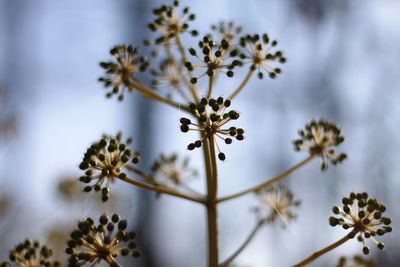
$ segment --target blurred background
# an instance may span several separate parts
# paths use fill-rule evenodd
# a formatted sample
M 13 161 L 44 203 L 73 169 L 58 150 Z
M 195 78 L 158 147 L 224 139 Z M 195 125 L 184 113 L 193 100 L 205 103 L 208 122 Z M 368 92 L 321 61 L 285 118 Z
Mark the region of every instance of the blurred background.
M 120 130 L 134 139 L 133 146 L 144 154 L 141 167 L 146 171 L 161 152 L 191 156 L 193 167 L 202 168 L 200 151 L 187 152 L 186 147 L 194 135 L 179 133 L 179 120 L 183 113 L 148 101 L 136 93 L 127 95 L 123 103 L 103 97 L 106 92 L 96 80 L 103 73 L 97 63 L 110 58 L 108 51 L 114 44 L 129 43 L 140 45 L 150 34 L 145 25 L 153 20 L 150 10 L 165 1 L 103 0 L 38 1 L 0 0 L 0 259 L 5 260 L 11 247 L 27 237 L 50 243 L 61 259 L 66 237 L 78 220 L 90 215 L 97 217 L 104 211 L 120 211 L 138 233 L 138 241 L 144 256 L 125 265 L 153 267 L 196 267 L 206 265 L 206 229 L 204 209 L 198 205 L 164 196 L 156 199 L 154 194 L 119 183 L 112 186 L 113 197 L 111 202 L 103 205 L 98 194 L 81 194 L 81 185 L 73 182 L 81 175 L 78 166 L 86 148 L 104 133 L 113 134 Z M 224 195 L 256 184 L 283 171 L 306 157 L 306 153 L 294 153 L 291 142 L 297 137 L 297 131 L 312 119 L 324 118 L 339 123 L 347 140 L 338 150 L 347 152 L 349 159 L 343 164 L 320 173 L 318 159 L 289 177 L 286 182 L 302 202 L 298 219 L 285 230 L 278 226 L 266 226 L 235 262 L 237 267 L 289 266 L 313 252 L 341 238 L 345 234 L 342 229 L 330 227 L 328 223 L 331 207 L 352 191 L 365 191 L 387 203 L 389 216 L 394 220 L 394 232 L 380 239 L 388 246 L 384 252 L 378 251 L 371 243 L 372 255 L 380 266 L 398 266 L 400 245 L 399 230 L 399 182 L 400 138 L 398 132 L 400 117 L 399 101 L 400 67 L 400 2 L 392 0 L 373 1 L 369 0 L 357 1 L 294 0 L 204 1 L 183 1 L 199 16 L 192 25 L 202 33 L 210 33 L 210 25 L 223 20 L 234 20 L 237 25 L 242 25 L 245 33 L 268 33 L 279 41 L 279 48 L 284 50 L 289 62 L 283 66 L 284 73 L 277 79 L 252 80 L 233 106 L 242 114 L 238 124 L 246 130 L 246 141 L 224 148 L 228 159 L 220 164 L 220 193 Z M 246 237 L 256 220 L 250 209 L 258 202 L 250 195 L 220 206 L 220 243 L 222 259 L 228 257 Z M 340 256 L 361 254 L 362 244 L 352 240 L 310 266 L 335 266 Z M 196 189 L 204 191 L 204 180 L 198 179 L 190 184 Z M 241 81 L 241 74 L 224 85 L 234 87 Z M 188 46 L 198 43 L 194 37 L 183 40 Z

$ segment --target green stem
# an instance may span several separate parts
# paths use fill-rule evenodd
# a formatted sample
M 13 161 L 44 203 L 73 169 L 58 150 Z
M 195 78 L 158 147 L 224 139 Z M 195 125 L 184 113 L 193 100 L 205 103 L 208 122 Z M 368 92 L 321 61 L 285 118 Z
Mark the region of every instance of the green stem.
M 310 161 L 315 157 L 315 155 L 311 155 L 299 163 L 289 169 L 277 176 L 265 182 L 258 185 L 242 191 L 234 194 L 219 198 L 217 201 L 218 203 L 233 199 L 247 194 L 253 192 L 255 192 L 263 188 L 266 188 L 272 186 L 273 184 L 278 182 L 282 180 L 288 176 L 292 173 L 300 168 L 306 164 Z
M 254 72 L 254 70 L 250 69 L 249 70 L 249 71 L 246 76 L 245 78 L 235 91 L 231 94 L 228 98 L 232 100 L 234 98 L 239 94 L 248 82 L 252 76 L 252 75 Z
M 173 196 L 188 200 L 199 203 L 205 204 L 206 202 L 204 198 L 202 197 L 196 197 L 183 193 L 174 190 L 170 188 L 157 186 L 146 183 L 130 178 L 126 176 L 120 176 L 119 179 L 126 182 L 136 186 L 142 188 L 160 193 L 162 193 Z
M 350 239 L 349 234 L 348 234 L 336 242 L 314 253 L 307 258 L 300 262 L 292 266 L 295 267 L 300 267 L 305 266 L 309 264 L 315 260 L 319 257 L 323 255 L 341 245 Z M 357 233 L 356 229 L 352 231 L 355 233 Z
M 219 263 L 219 267 L 228 267 L 231 262 L 243 251 L 252 240 L 264 224 L 265 222 L 264 220 L 260 220 L 255 226 L 253 230 L 251 231 L 249 235 L 239 248 L 228 258 L 220 264 Z

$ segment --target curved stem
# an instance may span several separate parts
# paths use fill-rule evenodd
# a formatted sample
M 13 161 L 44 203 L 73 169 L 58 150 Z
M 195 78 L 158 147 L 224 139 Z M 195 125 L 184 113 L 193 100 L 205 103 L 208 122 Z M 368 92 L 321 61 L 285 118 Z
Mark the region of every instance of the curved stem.
M 248 82 L 252 76 L 254 72 L 254 70 L 250 69 L 249 70 L 249 71 L 246 76 L 245 78 L 235 91 L 231 94 L 228 98 L 232 100 L 234 98 L 238 95 Z
M 218 203 L 233 199 L 244 195 L 253 192 L 260 190 L 260 189 L 268 187 L 282 180 L 298 169 L 305 165 L 315 157 L 315 155 L 311 155 L 299 163 L 289 169 L 277 176 L 265 182 L 258 185 L 242 191 L 234 194 L 219 198 L 217 201 Z
M 196 197 L 179 192 L 169 188 L 157 186 L 146 183 L 130 178 L 126 176 L 120 176 L 119 179 L 126 182 L 136 186 L 142 188 L 160 193 L 164 193 L 165 194 L 170 195 L 184 199 L 199 203 L 205 204 L 206 202 L 204 198 L 200 197 Z
M 188 61 L 185 50 L 184 49 L 179 33 L 177 33 L 175 39 L 176 37 L 176 42 L 181 55 L 182 61 L 182 65 L 183 65 Z M 199 101 L 199 97 L 197 91 L 194 86 L 194 85 L 189 84 L 188 86 L 195 101 L 197 104 Z M 189 74 L 190 78 L 193 78 L 193 76 L 191 72 L 189 70 Z
M 348 234 L 342 238 L 334 243 L 314 253 L 307 258 L 300 262 L 292 266 L 295 267 L 300 267 L 305 266 L 309 264 L 315 260 L 319 257 L 323 255 L 341 245 L 350 239 L 349 236 L 351 234 Z M 355 233 L 359 232 L 356 230 L 351 231 Z
M 228 267 L 231 262 L 243 251 L 252 240 L 264 224 L 265 222 L 264 220 L 260 220 L 255 226 L 253 230 L 251 231 L 249 235 L 239 248 L 228 258 L 220 264 L 219 263 L 219 267 Z

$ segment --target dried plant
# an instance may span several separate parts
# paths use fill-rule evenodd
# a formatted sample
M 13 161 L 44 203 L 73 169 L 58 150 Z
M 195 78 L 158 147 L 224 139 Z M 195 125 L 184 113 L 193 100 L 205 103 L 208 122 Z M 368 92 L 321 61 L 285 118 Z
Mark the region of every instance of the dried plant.
M 208 249 L 207 266 L 212 267 L 234 266 L 234 261 L 263 226 L 279 222 L 286 226 L 299 215 L 295 209 L 301 204 L 290 189 L 279 183 L 315 159 L 320 159 L 322 172 L 327 170 L 328 164 L 336 165 L 347 159 L 346 154 L 335 151 L 345 139 L 338 125 L 325 119 L 311 120 L 299 133 L 299 138 L 293 141 L 294 150 L 308 153 L 303 160 L 279 174 L 259 184 L 225 196 L 220 196 L 218 166 L 225 163 L 227 156 L 223 151 L 223 143 L 230 145 L 245 139 L 245 130 L 239 127 L 241 112 L 230 107 L 253 77 L 274 79 L 283 74 L 282 66 L 288 60 L 279 47 L 278 42 L 265 33 L 255 34 L 243 34 L 243 28 L 231 22 L 222 22 L 211 27 L 212 32 L 199 37 L 197 48 L 185 46 L 181 35 L 196 37 L 200 34 L 190 24 L 196 17 L 188 7 L 181 7 L 177 0 L 170 5 L 164 5 L 153 10 L 154 19 L 147 27 L 156 34 L 154 38 L 143 42 L 157 51 L 151 57 L 145 56 L 137 46 L 118 44 L 110 50 L 111 59 L 100 63 L 105 73 L 99 80 L 107 89 L 106 97 L 116 96 L 120 102 L 131 92 L 179 110 L 184 114 L 180 119 L 180 131 L 193 135 L 193 141 L 186 146 L 192 154 L 200 150 L 203 156 L 206 191 L 204 195 L 191 188 L 189 182 L 199 173 L 188 165 L 188 160 L 180 161 L 180 155 L 161 155 L 149 171 L 139 168 L 140 153 L 132 148 L 131 139 L 123 140 L 120 132 L 116 136 L 104 135 L 87 149 L 79 167 L 85 173 L 78 179 L 85 184 L 83 191 L 87 192 L 98 191 L 104 203 L 113 197 L 112 183 L 126 183 L 143 189 L 193 202 L 204 207 L 206 211 Z M 101 261 L 111 266 L 121 266 L 117 259 L 121 256 L 139 256 L 134 232 L 126 232 L 127 222 L 115 214 L 110 218 L 104 213 L 97 224 L 90 218 L 78 223 L 78 228 L 71 233 L 71 238 L 67 243 L 66 253 L 70 256 L 68 266 L 100 266 Z M 336 216 L 329 219 L 331 226 L 340 226 L 349 231 L 343 238 L 292 266 L 305 266 L 354 237 L 363 244 L 364 255 L 370 253 L 365 240 L 372 240 L 381 251 L 386 247 L 376 238 L 392 231 L 390 218 L 382 215 L 387 209 L 383 203 L 365 193 L 352 193 L 342 200 L 343 208 L 334 207 L 333 212 Z M 218 206 L 223 203 L 252 193 L 261 203 L 254 208 L 256 223 L 246 240 L 225 260 L 221 260 L 219 253 L 219 233 Z M 35 242 L 32 250 L 28 241 L 11 252 L 11 259 L 17 266 L 53 266 L 48 259 L 51 253 L 46 249 L 38 256 L 34 253 L 38 247 Z M 244 79 L 235 87 L 230 89 L 228 96 L 221 96 L 221 82 L 234 76 L 240 72 L 244 72 Z M 144 82 L 141 72 L 149 72 L 154 78 L 149 85 Z M 357 257 L 353 266 L 370 266 Z M 339 266 L 348 266 L 349 260 L 341 259 Z M 10 266 L 6 262 L 1 266 Z

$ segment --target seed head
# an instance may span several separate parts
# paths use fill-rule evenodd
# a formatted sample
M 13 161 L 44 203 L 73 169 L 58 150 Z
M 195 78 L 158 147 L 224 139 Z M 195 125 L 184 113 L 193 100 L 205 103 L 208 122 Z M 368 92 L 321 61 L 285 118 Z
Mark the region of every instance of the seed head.
M 282 73 L 281 69 L 273 66 L 273 63 L 284 63 L 288 60 L 284 57 L 283 52 L 279 50 L 274 52 L 270 51 L 277 46 L 278 42 L 275 40 L 271 40 L 267 34 L 263 34 L 262 36 L 257 34 L 253 35 L 246 35 L 240 38 L 241 54 L 240 52 L 241 64 L 250 64 L 250 68 L 255 71 L 257 71 L 257 75 L 260 80 L 264 77 L 264 71 L 267 72 L 270 78 L 275 78 Z
M 141 256 L 135 241 L 136 232 L 126 232 L 127 226 L 127 220 L 121 220 L 119 214 L 113 214 L 110 219 L 107 214 L 102 214 L 99 219 L 99 223 L 96 225 L 93 219 L 89 218 L 78 223 L 78 228 L 71 232 L 71 238 L 67 243 L 66 253 L 70 255 L 69 260 L 69 267 L 74 267 L 83 266 L 90 263 L 90 266 L 94 266 L 104 261 L 108 263 L 108 265 L 113 267 L 120 266 L 116 259 L 118 256 L 130 256 L 136 257 Z
M 225 21 L 221 21 L 217 24 L 215 24 L 211 25 L 212 33 L 210 36 L 214 36 L 215 34 L 216 40 L 221 40 L 226 39 L 229 43 L 233 44 L 237 44 L 238 35 L 242 33 L 242 27 L 240 26 L 236 26 L 233 21 L 229 21 L 229 22 Z
M 167 97 L 172 99 L 172 94 L 178 94 L 182 96 L 185 100 L 189 100 L 187 96 L 183 89 L 186 84 L 183 81 L 182 76 L 182 72 L 186 70 L 176 63 L 176 61 L 171 58 L 167 58 L 161 62 L 158 69 L 152 69 L 151 74 L 155 77 L 152 81 L 152 85 L 157 88 L 164 89 L 169 89 Z
M 307 151 L 312 155 L 317 155 L 321 157 L 321 170 L 326 170 L 328 166 L 328 160 L 334 165 L 340 163 L 348 157 L 345 153 L 339 153 L 339 154 L 334 151 L 334 147 L 338 146 L 344 141 L 344 137 L 341 133 L 340 128 L 335 124 L 325 120 L 320 119 L 319 121 L 312 121 L 306 125 L 304 130 L 300 130 L 299 133 L 300 138 L 293 141 L 294 146 L 296 151 L 302 150 Z
M 118 100 L 123 101 L 125 89 L 131 92 L 136 88 L 137 80 L 135 76 L 136 73 L 145 71 L 148 68 L 149 64 L 146 58 L 141 56 L 141 57 L 138 56 L 139 48 L 133 48 L 130 44 L 129 46 L 123 45 L 117 45 L 110 50 L 110 54 L 115 58 L 115 61 L 101 62 L 100 65 L 105 71 L 105 75 L 99 78 L 99 81 L 103 83 L 106 88 L 112 88 L 111 91 L 106 94 L 107 97 L 111 97 L 114 95 L 118 95 Z
M 152 23 L 148 24 L 148 28 L 152 31 L 161 34 L 153 41 L 145 41 L 145 44 L 164 44 L 169 45 L 172 40 L 180 33 L 189 32 L 193 36 L 197 36 L 198 32 L 195 30 L 190 30 L 189 23 L 195 19 L 195 14 L 191 13 L 189 7 L 185 7 L 181 10 L 179 7 L 179 1 L 174 1 L 172 5 L 163 5 L 160 7 L 153 10 L 153 13 L 156 17 Z
M 369 254 L 369 249 L 365 243 L 365 239 L 370 239 L 376 244 L 379 249 L 384 250 L 384 244 L 377 241 L 376 236 L 381 236 L 392 231 L 392 229 L 389 225 L 391 224 L 391 219 L 382 215 L 386 210 L 386 206 L 381 202 L 374 198 L 368 198 L 368 193 L 365 192 L 361 193 L 351 193 L 350 196 L 342 199 L 343 207 L 334 206 L 332 210 L 337 217 L 332 216 L 328 219 L 331 226 L 341 225 L 345 230 L 349 229 L 353 230 L 349 234 L 350 239 L 357 236 L 358 241 L 362 242 L 363 246 L 363 254 Z
M 132 142 L 130 138 L 128 138 L 125 143 L 121 143 L 122 134 L 118 133 L 115 137 L 104 135 L 102 139 L 89 147 L 86 152 L 82 161 L 79 166 L 81 170 L 85 170 L 85 176 L 80 177 L 80 181 L 89 185 L 93 180 L 96 183 L 86 186 L 84 189 L 85 192 L 89 192 L 93 190 L 97 191 L 101 191 L 103 201 L 107 201 L 109 198 L 109 191 L 110 183 L 118 179 L 121 175 L 125 175 L 123 168 L 130 164 L 137 164 L 140 160 L 140 155 L 138 152 L 134 153 L 126 147 Z
M 255 208 L 255 210 L 260 220 L 264 220 L 268 223 L 275 223 L 279 219 L 281 219 L 283 223 L 282 226 L 287 226 L 289 221 L 296 219 L 297 215 L 292 210 L 301 205 L 301 201 L 294 198 L 294 194 L 284 185 L 277 185 L 279 186 L 265 188 L 256 192 L 257 195 L 261 204 L 261 205 Z
M 15 266 L 24 267 L 59 267 L 61 266 L 60 262 L 52 260 L 53 252 L 50 248 L 46 245 L 41 246 L 39 241 L 32 241 L 27 239 L 23 242 L 19 244 L 12 250 L 9 257 L 11 262 L 15 263 Z M 7 262 L 3 262 L 0 265 L 2 267 L 12 266 Z
M 189 48 L 189 53 L 200 61 L 200 65 L 194 65 L 190 62 L 185 62 L 185 67 L 191 72 L 197 69 L 199 70 L 203 70 L 200 75 L 191 79 L 191 83 L 196 84 L 198 80 L 207 75 L 207 76 L 211 77 L 215 76 L 217 72 L 225 73 L 229 78 L 234 76 L 233 69 L 236 65 L 233 63 L 237 61 L 226 62 L 231 56 L 232 51 L 228 40 L 224 39 L 218 44 L 209 36 L 207 34 L 199 43 L 199 47 L 202 51 L 200 56 L 194 48 Z
M 198 175 L 197 170 L 190 168 L 189 163 L 189 157 L 186 157 L 182 160 L 180 160 L 177 154 L 173 154 L 168 156 L 163 154 L 161 154 L 158 160 L 155 161 L 152 168 L 153 176 L 157 178 L 160 183 L 165 184 L 171 184 L 175 186 L 185 185 L 184 184 L 191 179 L 192 179 Z
M 225 125 L 232 120 L 237 120 L 239 117 L 239 113 L 233 110 L 226 111 L 231 104 L 231 100 L 220 97 L 217 99 L 210 99 L 202 98 L 199 104 L 191 103 L 189 106 L 193 115 L 198 119 L 198 123 L 191 122 L 191 120 L 184 117 L 180 119 L 181 127 L 181 132 L 196 131 L 204 132 L 204 137 L 188 145 L 188 149 L 191 150 L 201 147 L 205 139 L 214 136 L 223 140 L 227 145 L 231 144 L 234 138 L 239 141 L 244 140 L 244 130 L 241 128 L 232 127 L 226 128 Z M 222 162 L 226 158 L 224 153 L 220 151 L 218 144 L 217 143 L 218 157 Z

